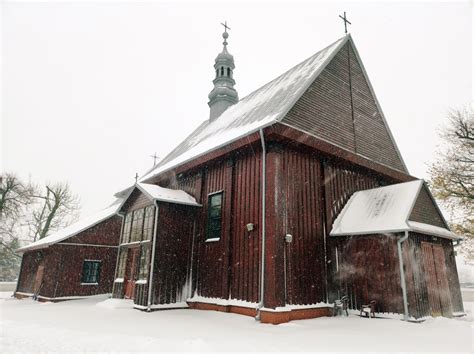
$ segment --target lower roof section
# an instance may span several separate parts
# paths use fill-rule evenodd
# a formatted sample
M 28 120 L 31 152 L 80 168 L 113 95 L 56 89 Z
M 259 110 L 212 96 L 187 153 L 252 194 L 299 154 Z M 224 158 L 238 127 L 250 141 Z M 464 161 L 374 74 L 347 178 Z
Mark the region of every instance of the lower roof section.
M 335 221 L 330 236 L 337 236 L 361 235 L 376 234 L 385 234 L 409 231 L 422 233 L 450 239 L 456 239 L 460 238 L 448 229 L 433 225 L 409 220 L 412 211 L 419 194 L 424 185 L 424 180 L 417 180 L 357 192 L 352 195 Z

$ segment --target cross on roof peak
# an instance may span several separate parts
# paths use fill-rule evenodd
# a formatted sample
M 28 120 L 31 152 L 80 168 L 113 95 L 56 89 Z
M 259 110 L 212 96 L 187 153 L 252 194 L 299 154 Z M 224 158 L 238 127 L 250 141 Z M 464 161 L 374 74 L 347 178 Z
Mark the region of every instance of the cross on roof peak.
M 345 33 L 346 34 L 348 33 L 347 28 L 347 23 L 351 25 L 351 22 L 347 19 L 345 10 L 344 12 L 344 16 L 339 15 L 340 18 L 344 21 Z
M 228 29 L 229 31 L 231 28 L 227 26 L 227 21 L 226 21 L 223 23 L 220 24 L 225 28 L 225 32 L 226 34 Z

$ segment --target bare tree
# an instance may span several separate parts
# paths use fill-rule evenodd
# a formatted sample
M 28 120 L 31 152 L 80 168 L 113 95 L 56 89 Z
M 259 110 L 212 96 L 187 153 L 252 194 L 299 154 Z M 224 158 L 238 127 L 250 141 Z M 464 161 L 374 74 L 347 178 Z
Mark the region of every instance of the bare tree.
M 450 210 L 453 217 L 453 229 L 467 237 L 466 247 L 473 248 L 468 256 L 474 260 L 474 148 L 474 111 L 472 107 L 459 110 L 453 110 L 448 115 L 448 124 L 446 129 L 442 132 L 441 137 L 445 145 L 443 150 L 439 152 L 437 160 L 430 167 L 429 172 L 431 177 L 430 183 L 434 196 L 444 204 Z
M 77 218 L 79 210 L 79 198 L 71 192 L 69 185 L 66 183 L 46 184 L 43 194 L 34 195 L 39 201 L 39 206 L 33 211 L 30 226 L 31 231 L 34 241 L 41 239 L 49 235 L 52 231 L 56 231 L 61 228 L 65 227 Z
M 15 175 L 10 173 L 6 173 L 0 176 L 0 220 L 9 217 L 19 217 L 22 213 L 25 207 L 32 202 L 32 196 L 34 192 L 34 188 L 31 183 L 25 184 Z

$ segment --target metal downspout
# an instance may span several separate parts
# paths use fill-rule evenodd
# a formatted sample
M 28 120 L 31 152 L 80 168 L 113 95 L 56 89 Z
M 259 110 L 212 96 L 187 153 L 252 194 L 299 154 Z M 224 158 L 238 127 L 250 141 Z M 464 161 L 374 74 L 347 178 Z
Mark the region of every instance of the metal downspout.
M 157 228 L 159 209 L 158 203 L 155 199 L 154 203 L 156 207 L 155 216 L 154 228 L 153 235 L 153 239 L 152 250 L 151 261 L 149 279 L 148 295 L 147 304 L 147 311 L 150 312 L 151 310 L 151 306 L 153 278 L 154 269 L 155 251 L 157 235 Z
M 256 320 L 260 320 L 260 310 L 264 305 L 264 291 L 265 269 L 265 225 L 266 195 L 266 150 L 264 137 L 263 133 L 263 129 L 259 130 L 262 149 L 262 174 L 261 178 L 262 182 L 262 196 L 261 194 L 262 202 L 261 206 L 262 208 L 262 239 L 261 262 L 260 290 L 260 300 L 258 305 L 257 310 Z
M 404 265 L 402 251 L 402 243 L 408 239 L 408 231 L 405 231 L 405 235 L 399 239 L 397 241 L 398 254 L 399 258 L 400 274 L 400 279 L 402 291 L 404 310 L 404 321 L 408 321 L 409 317 L 408 308 L 407 294 L 406 287 L 406 282 L 404 270 Z

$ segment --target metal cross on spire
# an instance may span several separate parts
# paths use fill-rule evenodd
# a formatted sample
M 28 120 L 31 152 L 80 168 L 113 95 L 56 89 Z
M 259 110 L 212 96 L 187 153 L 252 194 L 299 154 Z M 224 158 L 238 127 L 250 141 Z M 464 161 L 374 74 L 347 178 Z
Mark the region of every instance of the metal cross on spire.
M 340 18 L 344 21 L 345 31 L 346 35 L 348 33 L 347 28 L 347 23 L 351 25 L 351 23 L 348 19 L 347 21 L 346 14 L 346 13 L 344 10 L 344 16 L 339 15 Z
M 159 155 L 158 157 L 155 151 L 154 155 L 150 155 L 150 158 L 151 156 L 154 160 L 153 166 L 155 166 L 158 159 L 160 159 Z
M 229 31 L 231 28 L 227 26 L 227 21 L 226 21 L 223 23 L 220 24 L 225 28 L 225 32 L 226 34 L 228 29 Z
M 138 173 L 136 173 L 135 178 L 135 184 L 137 184 L 139 176 Z

